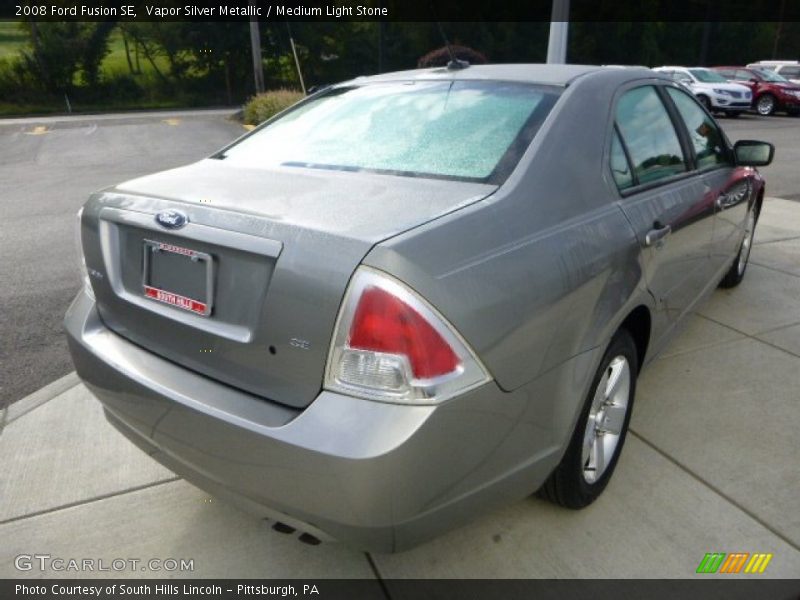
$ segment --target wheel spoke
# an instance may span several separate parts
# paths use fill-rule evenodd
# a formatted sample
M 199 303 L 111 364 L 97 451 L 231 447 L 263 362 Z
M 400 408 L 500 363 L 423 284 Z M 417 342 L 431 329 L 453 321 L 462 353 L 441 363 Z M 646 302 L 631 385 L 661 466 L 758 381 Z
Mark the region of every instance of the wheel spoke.
M 602 432 L 609 434 L 618 435 L 621 433 L 626 413 L 626 406 L 612 404 L 604 407 L 602 422 L 597 425 L 597 429 Z
M 615 359 L 611 364 L 611 374 L 606 389 L 605 395 L 606 399 L 613 399 L 619 392 L 621 386 L 627 384 L 626 369 L 627 371 L 627 362 L 622 359 Z
M 606 369 L 596 388 L 592 403 L 592 408 L 590 412 L 590 416 L 594 415 L 607 398 L 606 390 L 608 389 L 610 372 L 611 369 Z

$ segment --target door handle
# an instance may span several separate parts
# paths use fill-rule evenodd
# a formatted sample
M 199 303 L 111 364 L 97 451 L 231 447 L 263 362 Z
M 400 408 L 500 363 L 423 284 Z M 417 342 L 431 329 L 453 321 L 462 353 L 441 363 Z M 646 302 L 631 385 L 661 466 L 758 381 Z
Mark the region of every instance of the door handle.
M 665 237 L 671 232 L 671 226 L 662 224 L 659 220 L 653 223 L 654 228 L 648 231 L 645 237 L 645 246 L 651 246 L 662 240 Z

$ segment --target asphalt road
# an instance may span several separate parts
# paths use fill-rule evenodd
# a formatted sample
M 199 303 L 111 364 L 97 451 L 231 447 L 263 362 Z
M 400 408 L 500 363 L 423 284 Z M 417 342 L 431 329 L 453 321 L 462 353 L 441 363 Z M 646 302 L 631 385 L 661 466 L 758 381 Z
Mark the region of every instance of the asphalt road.
M 226 118 L 230 111 L 186 111 L 131 117 L 112 115 L 12 120 L 0 121 L 0 268 L 0 408 L 22 398 L 72 370 L 61 326 L 62 317 L 79 286 L 74 228 L 75 214 L 90 192 L 147 173 L 184 164 L 202 158 L 243 133 L 242 126 Z M 800 181 L 795 168 L 800 162 L 800 118 L 779 116 L 768 118 L 744 115 L 738 119 L 720 119 L 730 139 L 763 139 L 777 145 L 775 164 L 764 169 L 768 195 L 800 200 Z
M 0 286 L 0 408 L 20 399 L 72 370 L 61 323 L 66 309 L 79 287 L 75 234 L 75 213 L 92 191 L 141 175 L 195 161 L 213 152 L 244 132 L 241 125 L 226 118 L 233 111 L 196 111 L 189 113 L 164 113 L 145 116 L 83 116 L 66 120 L 46 119 L 0 120 Z
M 752 139 L 772 142 L 776 148 L 775 158 L 772 165 L 759 169 L 767 181 L 766 192 L 767 196 L 796 200 L 800 200 L 800 178 L 797 170 L 800 163 L 800 117 L 791 117 L 782 115 L 763 117 L 747 114 L 735 119 L 721 117 L 717 121 L 722 125 L 732 142 L 743 139 Z

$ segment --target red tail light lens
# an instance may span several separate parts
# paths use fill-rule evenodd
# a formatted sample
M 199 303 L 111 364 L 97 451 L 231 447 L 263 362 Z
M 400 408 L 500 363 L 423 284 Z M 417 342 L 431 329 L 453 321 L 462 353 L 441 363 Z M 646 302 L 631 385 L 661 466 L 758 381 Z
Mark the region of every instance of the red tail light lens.
M 326 370 L 325 386 L 328 390 L 381 401 L 417 404 L 434 404 L 469 390 L 490 380 L 489 374 L 466 343 L 441 314 L 414 291 L 387 274 L 368 267 L 360 267 L 354 275 L 344 299 L 334 334 Z
M 399 298 L 378 287 L 368 287 L 360 296 L 350 331 L 348 344 L 350 348 L 380 352 L 405 356 L 409 360 L 413 376 L 420 379 L 427 379 L 445 375 L 454 371 L 459 367 L 460 361 L 453 349 L 425 318 Z

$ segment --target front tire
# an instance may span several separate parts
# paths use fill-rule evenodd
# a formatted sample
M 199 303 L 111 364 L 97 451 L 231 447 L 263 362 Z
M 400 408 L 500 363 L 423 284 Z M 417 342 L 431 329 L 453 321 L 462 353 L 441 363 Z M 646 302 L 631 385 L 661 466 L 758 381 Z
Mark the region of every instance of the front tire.
M 756 102 L 756 110 L 759 115 L 768 116 L 773 115 L 777 107 L 777 103 L 775 98 L 773 95 L 766 93 L 759 97 Z
M 749 260 L 757 220 L 756 209 L 756 205 L 754 204 L 748 211 L 745 223 L 745 234 L 736 257 L 729 270 L 721 281 L 718 287 L 725 288 L 731 288 L 737 286 L 743 279 Z
M 627 434 L 635 394 L 638 360 L 636 346 L 629 332 L 621 328 L 611 341 L 596 372 L 567 450 L 561 462 L 538 492 L 540 496 L 567 508 L 578 509 L 589 505 L 603 492 L 614 471 Z

